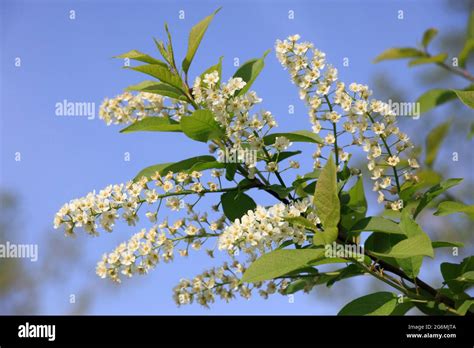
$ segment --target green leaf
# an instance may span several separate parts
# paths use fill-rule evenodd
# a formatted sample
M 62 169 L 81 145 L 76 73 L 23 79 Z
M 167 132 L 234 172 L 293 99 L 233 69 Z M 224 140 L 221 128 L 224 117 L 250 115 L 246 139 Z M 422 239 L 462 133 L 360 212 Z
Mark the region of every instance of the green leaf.
M 427 302 L 429 303 L 422 303 L 416 302 L 414 303 L 417 308 L 418 309 L 424 314 L 432 316 L 441 316 L 446 315 L 446 310 L 444 309 L 445 310 L 440 309 L 440 307 L 441 303 L 437 303 L 436 301 L 432 300 Z
M 326 283 L 327 287 L 331 287 L 335 283 L 342 280 L 356 276 L 363 275 L 364 271 L 359 267 L 354 264 L 348 266 L 333 272 L 322 273 L 318 274 L 317 285 Z
M 474 205 L 467 205 L 460 202 L 450 201 L 444 201 L 444 202 L 439 203 L 437 211 L 433 214 L 439 216 L 443 216 L 452 214 L 457 213 L 465 213 L 470 219 L 474 220 Z
M 179 76 L 173 73 L 167 68 L 160 65 L 152 64 L 147 65 L 143 65 L 134 67 L 126 67 L 126 68 L 140 72 L 152 76 L 156 78 L 162 82 L 172 86 L 178 89 L 182 92 L 185 93 L 185 88 L 181 79 Z
M 364 275 L 365 273 L 360 267 L 354 264 L 350 264 L 345 268 L 341 270 L 340 271 L 338 275 L 327 281 L 327 287 L 331 287 L 335 283 L 339 281 L 357 276 Z
M 377 316 L 386 315 L 390 315 L 394 311 L 397 306 L 397 297 L 395 294 L 388 292 L 379 292 L 371 294 L 359 298 L 352 301 L 343 307 L 337 315 L 364 315 Z
M 272 279 L 289 273 L 305 266 L 309 265 L 311 261 L 319 260 L 324 258 L 324 249 L 278 249 L 263 255 L 251 264 L 242 277 L 242 282 L 254 283 Z
M 379 61 L 398 59 L 417 57 L 424 57 L 425 53 L 417 49 L 413 48 L 390 48 L 382 53 L 377 57 L 375 58 L 374 63 L 381 62 Z
M 447 53 L 442 53 L 434 56 L 424 57 L 423 57 L 411 60 L 408 65 L 411 67 L 411 66 L 415 66 L 424 64 L 437 63 L 441 63 L 445 61 L 447 59 L 448 55 Z
M 363 270 L 359 267 L 353 264 L 349 265 L 349 266 L 333 271 L 325 273 L 318 273 L 317 271 L 314 277 L 302 279 L 299 279 L 293 282 L 285 289 L 284 294 L 286 295 L 291 294 L 304 289 L 308 289 L 309 290 L 313 287 L 318 285 L 325 284 L 330 288 L 335 282 L 339 281 L 364 274 Z M 312 265 L 321 263 L 315 262 L 311 262 Z M 343 260 L 341 261 L 347 262 L 347 260 Z
M 375 232 L 371 234 L 367 238 L 364 243 L 364 248 L 366 251 L 375 252 L 380 254 L 384 254 L 389 253 L 392 247 L 396 244 L 405 239 L 406 239 L 406 236 L 399 234 L 387 234 Z M 393 265 L 398 266 L 397 262 L 393 258 L 385 257 L 381 257 L 379 258 Z
M 467 29 L 467 38 L 471 38 L 474 39 L 474 11 L 471 11 L 468 22 Z
M 445 282 L 452 291 L 457 294 L 462 293 L 470 287 L 472 286 L 472 281 L 469 280 L 471 273 L 464 277 L 463 277 L 466 273 L 474 271 L 474 256 L 471 256 L 464 259 L 460 264 L 450 263 L 442 263 L 440 267 Z
M 302 176 L 298 176 L 297 179 L 294 180 L 292 184 L 293 187 L 296 188 L 302 184 L 303 184 L 310 180 L 318 178 L 320 174 L 320 170 L 318 169 L 317 169 L 312 172 L 307 173 Z
M 467 39 L 461 51 L 458 56 L 459 59 L 459 63 L 458 61 L 460 67 L 465 68 L 466 64 L 467 61 L 469 56 L 474 49 L 474 38 L 471 38 Z
M 182 63 L 183 72 L 187 73 L 197 50 L 204 35 L 210 23 L 213 19 L 215 15 L 219 12 L 221 8 L 219 8 L 210 15 L 205 18 L 193 27 L 189 35 L 188 43 L 188 47 L 186 55 Z
M 185 116 L 181 118 L 181 127 L 183 132 L 190 138 L 194 140 L 202 142 L 206 142 L 210 140 L 217 139 L 223 135 L 223 131 L 219 125 L 216 121 L 212 112 L 208 110 L 197 110 L 190 116 Z
M 215 161 L 203 162 L 199 162 L 193 165 L 190 169 L 186 170 L 185 171 L 185 172 L 202 171 L 209 169 L 218 169 L 225 168 L 225 164 L 216 160 Z
M 167 56 L 169 64 L 176 70 L 177 70 L 176 64 L 175 61 L 174 52 L 172 43 L 172 39 L 171 34 L 169 30 L 168 25 L 165 23 L 164 27 L 167 35 L 168 40 L 167 47 L 166 52 L 167 50 Z
M 233 163 L 226 163 L 225 166 L 226 170 L 225 177 L 228 181 L 233 181 L 237 170 L 237 164 Z
M 137 181 L 141 179 L 143 177 L 147 177 L 148 179 L 152 176 L 157 172 L 161 174 L 163 173 L 166 168 L 173 164 L 172 162 L 168 162 L 170 163 L 165 163 L 153 165 L 145 168 L 140 171 L 135 177 L 132 181 Z
M 237 70 L 233 76 L 235 78 L 239 77 L 247 83 L 242 89 L 236 92 L 236 96 L 242 95 L 246 93 L 250 88 L 264 67 L 264 62 L 265 58 L 269 52 L 269 49 L 264 53 L 263 57 L 259 58 L 252 59 L 246 62 Z
M 426 139 L 426 154 L 425 163 L 428 167 L 432 167 L 433 164 L 437 156 L 440 147 L 442 143 L 448 132 L 451 122 L 452 121 L 448 121 L 441 124 L 434 128 L 428 135 Z
M 362 177 L 359 177 L 355 185 L 349 190 L 347 194 L 341 196 L 341 202 L 342 206 L 341 211 L 341 224 L 345 230 L 350 231 L 354 224 L 360 220 L 365 217 L 367 210 L 367 203 L 364 190 Z M 347 196 L 347 201 L 344 200 Z
M 471 108 L 474 108 L 474 91 L 464 90 L 453 90 L 456 94 L 459 99 L 467 106 Z
M 243 215 L 247 214 L 249 210 L 254 210 L 257 206 L 253 199 L 249 196 L 242 192 L 234 191 L 230 191 L 225 193 L 221 197 L 221 201 L 223 210 L 226 217 L 233 222 L 236 219 L 240 219 Z
M 164 42 L 155 38 L 153 38 L 155 44 L 160 53 L 165 60 L 166 60 L 171 66 L 172 62 L 164 44 Z
M 418 98 L 417 103 L 421 104 L 420 105 L 420 113 L 424 113 L 438 106 L 456 98 L 456 94 L 451 90 L 439 89 L 434 89 L 426 92 Z
M 419 236 L 425 240 L 429 238 L 423 231 L 419 225 L 411 218 L 410 213 L 408 208 L 406 208 L 402 211 L 400 224 L 400 228 L 408 238 L 407 240 L 411 240 L 413 243 L 413 238 Z M 413 278 L 417 277 L 421 268 L 423 260 L 423 256 L 416 256 L 408 258 L 396 260 L 400 267 L 404 270 L 406 274 Z M 427 249 L 431 248 L 431 254 L 434 256 L 433 248 L 430 240 L 429 248 L 425 246 Z
M 460 242 L 456 242 L 438 241 L 433 241 L 432 244 L 433 249 L 437 248 L 452 247 L 464 247 L 464 244 Z
M 406 301 L 402 303 L 397 302 L 397 306 L 394 311 L 389 315 L 393 316 L 401 316 L 405 315 L 408 311 L 414 307 L 415 307 L 414 303 Z
M 452 100 L 457 99 L 457 96 L 454 90 L 440 89 L 434 89 L 424 93 L 423 95 L 418 98 L 417 103 L 420 103 L 420 113 L 425 113 L 433 108 Z M 474 85 L 470 85 L 461 91 L 474 91 Z
M 316 266 L 328 264 L 334 264 L 343 263 L 347 264 L 349 262 L 348 259 L 346 259 L 338 257 L 326 257 L 326 258 L 319 260 L 310 262 L 311 266 Z M 337 249 L 335 252 L 333 253 L 337 253 Z M 329 252 L 326 248 L 325 250 L 326 250 Z M 331 252 L 333 252 L 333 251 L 331 249 Z M 357 268 L 361 269 L 358 267 L 357 267 Z M 332 246 L 327 246 L 330 247 Z
M 287 240 L 285 241 L 278 246 L 277 249 L 283 249 L 287 247 L 288 246 L 293 245 L 296 243 L 292 241 L 294 240 Z
M 276 184 L 268 186 L 269 189 L 277 193 L 280 199 L 281 198 L 286 198 L 290 192 L 294 190 L 293 189 L 292 187 L 288 188 L 281 185 L 277 185 Z
M 147 80 L 135 85 L 130 86 L 125 90 L 130 91 L 138 91 L 143 92 L 152 93 L 168 97 L 178 100 L 188 100 L 185 94 L 181 90 L 170 85 L 165 83 Z
M 128 133 L 140 131 L 166 132 L 182 132 L 181 127 L 179 123 L 167 117 L 147 117 L 139 121 L 133 123 L 129 126 L 125 128 L 120 131 L 122 133 Z
M 312 231 L 318 231 L 318 229 L 316 225 L 304 217 L 300 216 L 296 217 L 286 217 L 283 219 L 293 225 L 298 225 L 306 228 Z
M 284 151 L 286 152 L 281 152 L 272 156 L 271 161 L 277 161 L 278 163 L 283 161 L 289 158 L 302 153 L 301 151 Z
M 306 185 L 306 182 L 303 182 L 299 184 L 299 185 L 295 187 L 295 192 L 298 196 L 302 197 L 306 197 L 309 195 L 313 196 L 316 185 L 316 181 L 314 181 Z
M 470 299 L 466 300 L 464 300 L 458 301 L 461 303 L 457 306 L 456 307 L 456 311 L 461 315 L 466 315 L 466 314 L 474 304 L 474 300 Z
M 332 227 L 332 226 L 324 229 L 324 231 L 319 231 L 314 234 L 313 237 L 312 241 L 314 245 L 319 246 L 324 246 L 330 244 L 336 240 L 338 236 L 339 231 L 337 227 Z
M 136 50 L 132 50 L 130 51 L 125 53 L 114 57 L 115 58 L 119 58 L 124 59 L 126 58 L 151 64 L 154 64 L 162 66 L 163 68 L 167 68 L 167 64 L 163 62 L 148 55 Z
M 424 233 L 420 227 L 411 217 L 408 209 L 403 209 L 401 216 L 401 221 L 399 227 L 404 235 L 390 234 L 387 237 L 380 233 L 374 233 L 366 240 L 365 245 L 366 250 L 370 250 L 373 255 L 385 258 L 396 258 L 397 263 L 411 273 L 416 274 L 421 266 L 422 259 L 421 256 L 428 256 L 433 257 L 434 252 L 429 237 Z
M 342 187 L 345 185 L 351 176 L 352 175 L 351 172 L 350 168 L 347 166 L 347 162 L 344 162 L 344 166 L 343 166 L 342 170 L 337 173 L 338 177 L 339 185 L 343 184 L 342 185 Z
M 409 258 L 417 256 L 428 256 L 432 258 L 434 257 L 433 247 L 432 249 L 431 241 L 427 235 L 423 233 L 410 238 L 405 239 L 394 245 L 389 252 L 383 253 L 376 252 L 372 252 L 375 256 L 390 257 L 400 259 Z
M 409 215 L 407 209 L 403 209 L 401 216 L 402 221 L 399 227 L 406 236 L 394 234 L 385 235 L 381 233 L 374 233 L 365 241 L 365 249 L 370 251 L 370 253 L 380 258 L 390 264 L 396 267 L 400 267 L 409 277 L 413 278 L 417 276 L 421 268 L 423 260 L 423 256 L 429 256 L 433 257 L 433 248 L 429 238 L 414 221 Z
M 418 195 L 414 196 L 419 190 L 427 188 L 440 183 L 442 179 L 441 175 L 437 172 L 431 169 L 426 169 L 417 171 L 417 175 L 419 179 L 417 183 L 411 182 L 406 182 L 402 184 L 400 194 L 400 199 L 410 203 L 407 204 L 413 204 L 412 202 L 416 201 L 419 199 Z M 400 213 L 392 210 L 390 214 L 395 215 Z M 399 216 L 394 218 L 399 218 Z M 388 212 L 386 215 L 388 216 Z
M 457 277 L 456 280 L 459 281 L 465 282 L 474 283 L 474 271 L 468 271 Z
M 325 166 L 320 173 L 315 189 L 313 201 L 316 208 L 316 212 L 322 223 L 324 230 L 325 231 L 317 234 L 323 236 L 324 241 L 328 244 L 333 242 L 337 237 L 337 228 L 340 218 L 340 203 L 338 193 L 336 178 L 336 167 L 332 158 L 332 156 L 330 156 Z
M 198 156 L 190 158 L 171 164 L 169 167 L 165 168 L 164 174 L 166 174 L 170 171 L 174 173 L 180 172 L 184 171 L 185 172 L 199 171 L 207 169 L 216 168 L 221 168 L 222 163 L 217 161 L 214 156 L 206 155 Z
M 263 138 L 265 145 L 270 145 L 274 144 L 277 137 L 285 137 L 292 142 L 300 142 L 319 143 L 323 143 L 322 139 L 316 134 L 312 132 L 304 130 L 299 130 L 301 131 L 296 131 L 284 133 L 274 133 L 268 135 Z
M 438 30 L 435 28 L 430 28 L 424 32 L 422 41 L 422 45 L 426 48 L 433 39 L 438 33 Z
M 133 180 L 138 180 L 144 176 L 149 178 L 153 175 L 158 171 L 161 175 L 165 175 L 169 172 L 191 171 L 199 169 L 204 170 L 202 169 L 205 164 L 215 166 L 223 165 L 219 162 L 212 156 L 205 155 L 189 158 L 178 162 L 172 163 L 167 163 L 154 165 L 146 168 L 139 172 Z M 204 169 L 210 169 L 210 167 Z
M 284 294 L 287 295 L 293 294 L 299 291 L 303 290 L 308 287 L 312 285 L 311 282 L 311 280 L 303 279 L 297 279 L 286 287 L 284 291 Z
M 419 213 L 435 198 L 446 191 L 450 188 L 459 184 L 463 179 L 461 178 L 451 178 L 436 185 L 432 187 L 427 191 L 423 195 L 416 209 L 414 215 L 415 219 Z
M 464 68 L 466 64 L 467 59 L 469 55 L 474 49 L 474 11 L 472 11 L 469 18 L 467 27 L 466 40 L 465 44 L 462 50 L 459 54 L 459 63 L 460 67 Z
M 359 221 L 352 227 L 351 232 L 355 233 L 365 231 L 370 231 L 391 234 L 398 234 L 402 235 L 405 233 L 401 230 L 399 225 L 391 220 L 381 217 L 375 216 L 373 217 L 368 217 L 363 219 Z
M 423 184 L 419 187 L 427 187 L 435 185 L 440 183 L 442 179 L 441 175 L 437 172 L 432 170 L 427 169 L 429 170 L 422 170 L 416 173 L 422 183 Z

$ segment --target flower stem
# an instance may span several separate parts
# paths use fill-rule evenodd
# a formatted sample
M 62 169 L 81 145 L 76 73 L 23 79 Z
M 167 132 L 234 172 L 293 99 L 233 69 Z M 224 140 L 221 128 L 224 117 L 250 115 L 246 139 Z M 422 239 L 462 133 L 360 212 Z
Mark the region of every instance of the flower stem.
M 393 171 L 398 193 L 400 193 L 401 189 L 400 183 L 399 180 L 399 176 L 397 171 L 396 166 L 392 166 Z M 389 147 L 385 138 L 383 135 L 380 135 L 380 139 L 381 138 L 385 148 L 386 149 L 389 156 L 392 156 L 392 153 L 390 147 Z M 374 120 L 373 118 L 369 112 L 366 112 L 367 116 L 368 116 L 372 123 L 372 124 L 376 122 Z
M 474 83 L 474 76 L 469 73 L 470 72 L 465 69 L 453 67 L 443 62 L 444 63 L 437 63 L 437 65 L 452 73 L 462 77 L 467 80 Z
M 336 167 L 339 167 L 339 151 L 337 139 L 337 131 L 336 124 L 334 123 L 332 123 L 333 129 L 333 133 L 335 140 L 335 155 Z M 325 100 L 328 105 L 330 112 L 334 111 L 333 110 L 332 106 L 329 99 L 327 95 L 324 95 Z

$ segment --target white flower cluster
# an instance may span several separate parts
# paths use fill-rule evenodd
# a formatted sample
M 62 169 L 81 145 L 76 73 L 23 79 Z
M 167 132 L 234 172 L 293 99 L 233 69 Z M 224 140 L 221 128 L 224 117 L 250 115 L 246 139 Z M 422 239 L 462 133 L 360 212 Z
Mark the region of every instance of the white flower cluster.
M 135 274 L 145 274 L 157 265 L 159 261 L 169 262 L 174 260 L 175 250 L 179 242 L 186 242 L 186 247 L 182 249 L 177 250 L 180 256 L 187 256 L 190 247 L 195 250 L 199 250 L 203 244 L 200 238 L 209 237 L 204 228 L 197 222 L 190 222 L 183 218 L 178 220 L 170 226 L 167 221 L 155 226 L 148 230 L 144 229 L 134 235 L 126 242 L 120 244 L 115 250 L 108 254 L 104 254 L 101 261 L 97 263 L 96 274 L 102 278 L 109 278 L 117 282 L 121 282 L 120 275 L 124 275 L 130 277 Z
M 241 78 L 232 78 L 226 83 L 220 84 L 220 77 L 217 70 L 205 75 L 203 79 L 197 77 L 194 83 L 193 90 L 193 95 L 197 103 L 210 110 L 214 113 L 216 121 L 225 129 L 227 136 L 234 148 L 238 149 L 241 148 L 243 142 L 249 142 L 253 149 L 259 149 L 263 146 L 263 142 L 260 136 L 254 134 L 261 134 L 277 126 L 277 124 L 271 112 L 265 111 L 251 115 L 251 109 L 262 101 L 255 92 L 250 91 L 238 96 L 237 92 L 244 88 L 246 84 Z
M 252 257 L 256 256 L 258 252 L 262 253 L 269 250 L 287 240 L 291 240 L 295 243 L 302 245 L 307 239 L 305 228 L 297 225 L 290 224 L 285 218 L 290 217 L 299 217 L 307 211 L 311 204 L 309 199 L 305 199 L 289 205 L 281 203 L 277 204 L 269 208 L 258 206 L 254 211 L 250 211 L 239 219 L 237 219 L 229 226 L 225 228 L 218 241 L 218 249 L 227 251 L 230 255 L 234 255 L 237 250 L 241 250 Z M 305 216 L 316 224 L 321 223 L 314 213 L 310 213 Z
M 164 105 L 167 98 L 157 94 L 144 92 L 140 92 L 135 95 L 129 92 L 126 92 L 111 99 L 105 99 L 100 108 L 99 112 L 99 116 L 107 125 L 116 124 L 129 124 L 141 120 L 146 117 L 175 117 L 177 120 L 188 112 L 186 103 L 171 100 L 171 106 Z
M 244 156 L 243 161 L 248 168 L 249 177 L 253 178 L 258 170 L 265 171 L 270 173 L 279 172 L 278 159 L 279 153 L 284 151 L 293 144 L 284 136 L 276 137 L 274 144 L 264 144 L 263 138 L 273 128 L 278 126 L 274 117 L 270 111 L 251 112 L 252 108 L 262 101 L 253 90 L 245 93 L 238 93 L 247 85 L 240 77 L 232 78 L 226 83 L 222 83 L 218 71 L 212 71 L 211 73 L 205 74 L 203 78 L 197 77 L 194 83 L 192 92 L 196 102 L 204 108 L 212 111 L 216 120 L 225 131 L 226 138 L 223 142 L 228 151 L 247 153 L 254 151 L 259 154 L 260 158 L 266 161 L 266 167 L 259 170 L 256 167 L 256 156 Z M 299 168 L 299 162 L 291 161 L 289 168 Z
M 65 204 L 55 215 L 54 228 L 64 227 L 66 235 L 73 235 L 76 228 L 81 227 L 88 233 L 92 235 L 98 235 L 98 224 L 106 231 L 111 232 L 116 221 L 120 216 L 119 211 L 123 212 L 121 216 L 130 226 L 134 226 L 139 219 L 138 211 L 143 204 L 151 205 L 165 198 L 167 208 L 173 211 L 178 211 L 185 206 L 182 196 L 189 194 L 201 194 L 205 192 L 212 192 L 219 189 L 219 184 L 210 181 L 206 185 L 201 182 L 202 173 L 197 171 L 190 173 L 183 172 L 175 173 L 171 172 L 162 176 L 158 171 L 149 178 L 143 177 L 137 182 L 130 181 L 125 184 L 113 185 L 108 186 L 97 193 L 94 191 L 81 198 L 75 199 Z M 150 211 L 145 214 L 151 222 L 155 222 L 157 213 Z M 214 176 L 220 176 L 220 171 L 213 171 Z
M 101 261 L 97 263 L 96 272 L 102 279 L 107 277 L 117 282 L 120 282 L 120 274 L 131 276 L 135 273 L 145 274 L 159 262 L 160 258 L 158 249 L 162 247 L 164 260 L 173 258 L 173 242 L 167 238 L 164 233 L 158 233 L 156 226 L 148 231 L 143 230 L 136 234 L 127 242 L 122 243 L 112 252 L 108 254 L 104 254 Z
M 386 202 L 387 206 L 395 210 L 401 210 L 403 202 L 396 198 L 388 199 L 385 194 L 396 196 L 402 184 L 400 179 L 417 182 L 418 178 L 411 171 L 419 167 L 416 159 L 410 158 L 407 166 L 400 158 L 400 154 L 413 146 L 407 135 L 399 130 L 396 123 L 396 115 L 387 103 L 374 99 L 369 99 L 372 93 L 367 86 L 355 83 L 350 84 L 348 90 L 343 82 L 337 82 L 337 69 L 326 64 L 324 53 L 314 47 L 312 43 L 304 42 L 299 43 L 300 35 L 294 35 L 283 41 L 278 40 L 276 44 L 277 57 L 283 66 L 288 69 L 292 80 L 299 88 L 300 97 L 306 102 L 309 108 L 309 114 L 314 132 L 318 134 L 324 129 L 324 144 L 319 145 L 313 156 L 315 160 L 315 167 L 321 167 L 322 150 L 325 145 L 335 149 L 337 163 L 349 161 L 350 154 L 343 150 L 350 146 L 360 146 L 367 153 L 368 167 L 374 181 L 373 189 L 378 192 L 378 203 Z M 351 134 L 352 142 L 347 144 L 341 144 L 341 134 Z
M 195 277 L 191 280 L 187 279 L 181 279 L 180 283 L 173 289 L 173 297 L 177 305 L 179 306 L 196 302 L 205 307 L 209 307 L 209 304 L 214 302 L 216 297 L 227 302 L 239 295 L 243 298 L 249 299 L 255 289 L 259 289 L 259 295 L 265 298 L 277 292 L 282 293 L 288 285 L 288 281 L 284 280 L 277 282 L 271 281 L 266 283 L 265 289 L 263 289 L 264 284 L 260 283 L 252 284 L 240 283 L 239 274 L 245 273 L 245 268 L 242 264 L 235 260 L 232 264 L 224 263 L 222 267 L 213 268 Z

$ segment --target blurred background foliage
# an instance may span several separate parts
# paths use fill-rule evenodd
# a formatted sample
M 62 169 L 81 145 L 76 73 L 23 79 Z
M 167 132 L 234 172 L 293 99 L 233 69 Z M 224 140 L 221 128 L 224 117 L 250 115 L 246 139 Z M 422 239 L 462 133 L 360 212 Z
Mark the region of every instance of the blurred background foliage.
M 433 204 L 433 209 L 425 211 L 421 217 L 422 225 L 429 226 L 432 238 L 444 240 L 458 240 L 465 243 L 467 248 L 472 247 L 472 232 L 474 228 L 473 221 L 462 215 L 453 215 L 449 217 L 439 218 L 432 215 L 439 201 L 450 200 L 458 201 L 468 204 L 473 204 L 474 183 L 472 175 L 474 168 L 472 149 L 472 128 L 474 124 L 473 114 L 474 110 L 468 107 L 456 98 L 422 114 L 417 122 L 403 117 L 399 119 L 400 127 L 406 130 L 413 139 L 417 139 L 416 143 L 419 147 L 414 150 L 418 153 L 419 162 L 424 164 L 423 177 L 433 184 L 445 179 L 455 177 L 463 177 L 464 181 L 461 189 L 456 190 L 454 194 L 446 194 Z M 430 52 L 448 52 L 447 64 L 451 64 L 453 58 L 457 58 L 474 30 L 474 0 L 444 1 L 447 15 L 454 15 L 465 21 L 465 28 L 453 28 L 452 30 L 439 32 L 430 45 Z M 417 85 L 426 91 L 434 89 L 463 89 L 469 86 L 472 82 L 434 64 L 407 67 L 405 80 L 407 84 Z M 403 85 L 393 85 L 394 79 L 388 70 L 373 76 L 373 86 L 381 99 L 403 102 L 415 101 L 413 97 L 405 94 Z M 464 68 L 474 76 L 474 50 L 471 50 Z M 414 37 L 414 42 L 407 42 L 406 46 L 414 47 L 417 42 L 421 46 L 421 37 Z M 394 64 L 393 60 L 378 64 Z M 452 160 L 456 154 L 458 161 Z M 451 252 L 448 248 L 443 252 Z M 434 29 L 437 23 L 433 23 Z
M 45 306 L 47 298 L 54 298 L 62 310 L 55 314 L 86 314 L 98 294 L 111 291 L 111 283 L 103 282 L 103 286 L 95 288 L 88 287 L 89 282 L 79 283 L 73 279 L 86 267 L 93 269 L 93 265 L 85 258 L 81 245 L 70 238 L 66 238 L 60 233 L 50 230 L 45 225 L 38 247 L 38 260 L 34 262 L 27 258 L 0 258 L 0 314 L 16 314 L 20 315 L 43 314 L 50 311 Z M 11 244 L 30 244 L 21 223 L 24 218 L 22 214 L 21 200 L 18 195 L 7 191 L 0 191 L 0 240 L 3 244 L 7 241 Z

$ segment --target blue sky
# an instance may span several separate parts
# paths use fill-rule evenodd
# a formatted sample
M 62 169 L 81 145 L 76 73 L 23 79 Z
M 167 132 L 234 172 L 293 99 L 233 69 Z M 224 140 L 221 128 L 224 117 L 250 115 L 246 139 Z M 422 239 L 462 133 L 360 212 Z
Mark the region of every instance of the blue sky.
M 372 64 L 374 57 L 388 47 L 410 45 L 418 43 L 425 29 L 434 25 L 442 31 L 465 26 L 466 15 L 447 10 L 446 3 L 438 1 L 316 1 L 146 1 L 142 0 L 128 1 L 21 1 L 3 0 L 0 6 L 1 32 L 1 159 L 0 178 L 1 186 L 17 193 L 23 205 L 23 242 L 37 243 L 44 233 L 61 233 L 49 231 L 54 214 L 64 202 L 110 184 L 125 182 L 143 168 L 152 164 L 175 161 L 207 153 L 207 145 L 195 143 L 179 134 L 151 133 L 119 134 L 117 127 L 106 127 L 100 119 L 88 120 L 84 117 L 59 117 L 55 115 L 55 104 L 64 100 L 76 102 L 95 102 L 97 111 L 102 99 L 121 93 L 124 88 L 145 79 L 141 74 L 121 69 L 123 62 L 112 57 L 134 48 L 157 56 L 152 37 L 164 38 L 163 23 L 168 23 L 173 36 L 176 56 L 183 57 L 187 46 L 187 35 L 193 25 L 218 7 L 223 6 L 207 33 L 191 67 L 191 76 L 195 76 L 224 56 L 224 78 L 231 76 L 235 70 L 233 63 L 235 56 L 242 61 L 259 56 L 274 45 L 275 40 L 296 33 L 326 52 L 328 60 L 338 68 L 340 79 L 346 82 L 370 83 L 373 75 L 384 70 L 415 99 L 423 91 L 414 83 L 404 61 L 377 65 Z M 317 298 L 319 291 L 310 295 L 297 294 L 294 303 L 290 304 L 287 298 L 277 295 L 265 301 L 255 297 L 250 301 L 237 300 L 227 304 L 218 302 L 208 311 L 196 305 L 177 309 L 171 298 L 171 289 L 181 277 L 191 277 L 214 263 L 201 253 L 158 268 L 146 277 L 129 281 L 118 291 L 100 293 L 96 297 L 90 312 L 96 314 L 209 314 L 274 313 L 301 314 L 334 313 L 349 299 L 363 294 L 367 289 L 350 281 L 335 286 L 341 296 Z M 307 129 L 308 124 L 305 108 L 299 101 L 296 90 L 272 53 L 267 57 L 265 69 L 252 88 L 264 99 L 264 106 L 276 115 L 281 130 Z M 94 275 L 94 261 L 136 230 L 122 226 L 113 233 L 94 239 L 82 236 L 73 242 L 85 249 L 88 258 L 84 267 L 74 272 L 74 283 L 93 288 L 100 287 L 102 281 Z M 47 294 L 43 307 L 44 313 L 63 313 L 66 296 L 75 290 L 74 286 Z M 50 259 L 53 264 L 61 261 L 53 255 L 43 255 L 39 256 Z M 288 104 L 295 104 L 295 115 L 288 115 Z M 350 67 L 342 67 L 343 57 L 349 57 Z M 124 152 L 130 152 L 131 162 L 124 162 Z M 179 10 L 185 10 L 185 20 L 178 19 Z M 17 163 L 13 157 L 20 151 L 22 160 Z M 289 10 L 294 11 L 295 20 L 288 20 Z M 404 12 L 404 20 L 397 19 L 399 9 Z M 21 57 L 21 67 L 14 65 L 16 57 Z M 76 19 L 69 19 L 71 10 L 75 11 Z M 308 166 L 311 159 L 301 159 Z

